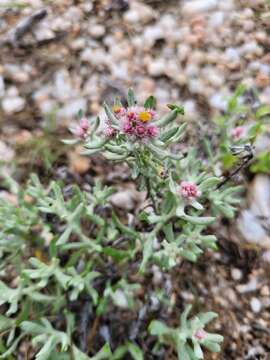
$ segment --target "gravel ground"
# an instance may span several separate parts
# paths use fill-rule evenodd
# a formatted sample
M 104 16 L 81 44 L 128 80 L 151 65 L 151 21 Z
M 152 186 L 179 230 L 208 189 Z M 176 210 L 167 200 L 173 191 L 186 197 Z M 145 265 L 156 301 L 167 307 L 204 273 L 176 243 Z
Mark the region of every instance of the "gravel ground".
M 14 1 L 0 0 L 0 159 L 9 165 L 16 156 L 17 169 L 16 176 L 22 182 L 30 168 L 46 175 L 46 158 L 48 145 L 53 151 L 57 162 L 53 170 L 55 177 L 61 177 L 66 170 L 78 181 L 88 181 L 90 167 L 92 176 L 102 176 L 111 183 L 119 174 L 119 168 L 114 166 L 104 173 L 104 163 L 99 159 L 90 160 L 82 159 L 74 150 L 66 154 L 56 143 L 52 128 L 60 135 L 73 121 L 79 110 L 83 109 L 88 115 L 95 115 L 100 111 L 103 100 L 109 100 L 116 95 L 123 97 L 128 86 L 132 86 L 141 100 L 153 92 L 157 98 L 161 112 L 169 101 L 184 104 L 187 119 L 208 120 L 225 108 L 227 99 L 238 84 L 242 82 L 258 89 L 262 101 L 270 105 L 270 9 L 264 0 L 170 0 L 166 1 L 106 0 L 94 1 L 66 0 L 44 1 L 40 0 Z M 219 237 L 220 253 L 205 255 L 197 265 L 185 264 L 168 278 L 169 292 L 174 302 L 194 301 L 200 307 L 217 311 L 220 315 L 220 320 L 216 322 L 216 329 L 224 335 L 226 340 L 221 355 L 212 356 L 208 359 L 240 360 L 269 359 L 270 319 L 269 313 L 270 305 L 269 264 L 263 262 L 262 253 L 267 261 L 268 252 L 260 248 L 261 241 L 246 243 L 243 238 L 248 236 L 244 229 L 241 236 L 234 223 L 216 228 Z M 270 216 L 269 177 L 259 175 L 250 186 L 248 192 L 248 209 L 263 209 L 263 216 Z M 130 189 L 121 192 L 124 204 L 129 204 L 129 211 L 135 211 Z M 270 240 L 266 232 L 263 236 L 263 249 L 270 249 Z M 49 128 L 49 135 L 44 135 Z

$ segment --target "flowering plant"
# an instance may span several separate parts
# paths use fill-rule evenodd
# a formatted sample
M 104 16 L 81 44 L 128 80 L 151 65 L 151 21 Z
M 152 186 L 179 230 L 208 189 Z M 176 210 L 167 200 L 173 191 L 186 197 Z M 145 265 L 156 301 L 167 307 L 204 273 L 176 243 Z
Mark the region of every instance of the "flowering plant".
M 5 271 L 0 284 L 0 305 L 4 306 L 4 311 L 0 318 L 1 358 L 5 359 L 20 353 L 18 346 L 28 338 L 32 339 L 32 357 L 38 360 L 87 359 L 124 359 L 127 353 L 135 360 L 148 358 L 140 344 L 149 336 L 158 341 L 149 351 L 154 355 L 161 344 L 168 344 L 174 347 L 179 359 L 201 359 L 203 355 L 201 345 L 214 352 L 220 351 L 221 336 L 207 333 L 204 329 L 205 324 L 216 316 L 212 313 L 200 314 L 188 321 L 187 317 L 190 307 L 183 313 L 179 329 L 172 328 L 160 322 L 156 313 L 149 304 L 152 298 L 147 290 L 142 295 L 143 279 L 156 268 L 165 273 L 187 260 L 195 262 L 205 249 L 217 250 L 215 234 L 209 234 L 209 226 L 220 216 L 232 217 L 239 200 L 236 195 L 240 188 L 230 186 L 214 174 L 211 164 L 200 156 L 196 149 L 182 149 L 180 141 L 184 136 L 186 124 L 177 118 L 185 113 L 181 106 L 170 104 L 168 114 L 159 118 L 155 108 L 155 98 L 151 95 L 142 107 L 137 105 L 131 89 L 128 94 L 128 107 L 123 106 L 117 99 L 111 107 L 104 103 L 106 118 L 103 127 L 100 117 L 90 121 L 80 113 L 79 125 L 71 130 L 75 138 L 64 142 L 69 144 L 82 143 L 84 147 L 83 154 L 87 156 L 102 153 L 106 159 L 127 164 L 130 169 L 130 175 L 139 190 L 145 193 L 145 202 L 130 222 L 131 214 L 122 214 L 109 201 L 115 189 L 102 185 L 100 181 L 83 192 L 78 186 L 66 189 L 63 183 L 52 181 L 45 188 L 34 174 L 25 190 L 9 181 L 17 197 L 17 205 L 0 199 L 0 255 L 4 269 L 11 269 L 15 274 L 16 282 L 13 287 L 8 285 L 9 277 Z M 122 340 L 121 346 L 115 346 L 114 331 L 117 335 L 117 317 L 128 311 L 138 311 L 138 321 L 125 324 L 124 332 L 130 334 Z M 156 297 L 160 307 L 165 303 L 176 312 L 183 310 L 172 305 L 163 290 L 154 286 L 154 292 L 162 295 L 160 300 Z M 111 325 L 111 315 L 117 312 Z

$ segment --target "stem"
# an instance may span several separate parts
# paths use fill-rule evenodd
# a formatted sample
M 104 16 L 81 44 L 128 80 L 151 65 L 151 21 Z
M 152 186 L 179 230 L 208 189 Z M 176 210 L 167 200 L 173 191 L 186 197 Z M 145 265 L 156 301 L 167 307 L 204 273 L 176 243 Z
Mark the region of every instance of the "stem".
M 154 196 L 154 194 L 151 187 L 150 178 L 145 178 L 146 180 L 147 193 L 147 197 L 151 199 L 152 203 L 152 206 L 156 214 L 157 214 L 156 200 Z

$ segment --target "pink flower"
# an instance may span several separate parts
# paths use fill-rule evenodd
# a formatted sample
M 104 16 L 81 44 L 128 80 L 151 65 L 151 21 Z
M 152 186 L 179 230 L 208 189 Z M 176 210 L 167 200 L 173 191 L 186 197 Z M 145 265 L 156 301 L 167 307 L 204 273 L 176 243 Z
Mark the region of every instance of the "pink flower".
M 159 132 L 158 128 L 154 125 L 150 125 L 149 127 L 148 125 L 147 132 L 148 137 L 153 138 L 157 136 Z
M 127 113 L 127 119 L 130 121 L 135 121 L 137 118 L 137 116 L 136 112 L 132 110 L 128 110 Z
M 232 137 L 236 140 L 240 139 L 243 135 L 244 133 L 244 128 L 241 126 L 237 126 L 239 127 L 234 127 L 236 128 L 232 129 L 231 134 Z
M 146 128 L 144 126 L 140 125 L 139 125 L 137 126 L 136 127 L 136 134 L 140 137 L 144 137 L 146 133 Z
M 204 338 L 206 337 L 206 333 L 203 329 L 199 329 L 194 333 L 194 337 L 198 340 L 200 341 L 205 339 Z
M 199 191 L 197 186 L 194 184 L 189 182 L 183 181 L 182 180 L 180 190 L 180 194 L 185 198 L 189 200 L 192 200 L 201 195 L 200 191 Z
M 132 135 L 130 134 L 133 134 L 134 130 L 133 126 L 132 125 L 129 121 L 125 121 L 122 126 L 122 129 L 124 133 Z
M 156 111 L 152 109 L 150 109 L 149 111 L 150 115 L 151 113 L 152 119 L 154 119 L 156 115 Z
M 87 118 L 85 117 L 83 117 L 80 121 L 79 125 L 80 127 L 81 128 L 86 131 L 89 129 L 89 123 Z
M 110 137 L 109 138 L 114 136 L 116 132 L 114 128 L 113 128 L 109 125 L 104 129 L 104 133 L 106 137 Z
M 86 134 L 85 130 L 81 127 L 79 126 L 77 126 L 74 132 L 75 135 L 80 138 L 85 138 Z

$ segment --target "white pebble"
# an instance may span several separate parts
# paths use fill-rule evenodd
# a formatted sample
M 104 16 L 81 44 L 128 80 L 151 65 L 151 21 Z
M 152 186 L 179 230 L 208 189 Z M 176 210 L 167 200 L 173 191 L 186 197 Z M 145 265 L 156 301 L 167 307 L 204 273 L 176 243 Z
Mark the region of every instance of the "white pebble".
M 7 114 L 11 114 L 19 112 L 23 110 L 25 106 L 25 99 L 21 97 L 17 96 L 15 97 L 7 97 L 2 100 L 2 107 L 5 113 Z
M 254 297 L 253 297 L 250 302 L 250 304 L 251 308 L 254 313 L 259 313 L 261 311 L 262 305 L 259 299 Z

